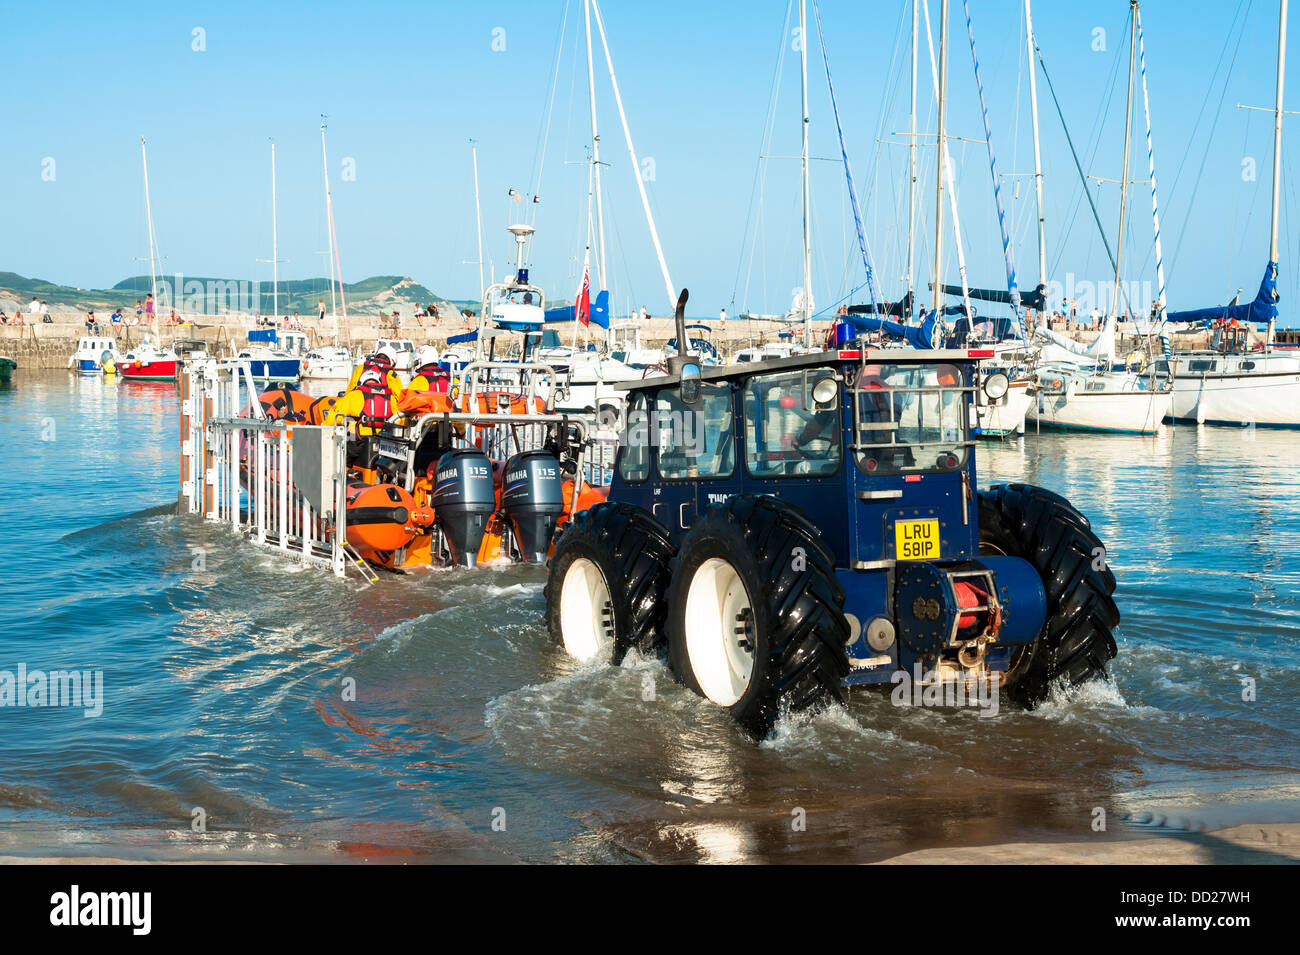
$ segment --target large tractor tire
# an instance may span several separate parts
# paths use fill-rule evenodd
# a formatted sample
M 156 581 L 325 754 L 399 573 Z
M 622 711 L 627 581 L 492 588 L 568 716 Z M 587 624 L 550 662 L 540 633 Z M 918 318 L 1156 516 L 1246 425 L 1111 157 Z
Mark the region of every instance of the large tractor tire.
M 1106 674 L 1106 664 L 1118 654 L 1113 632 L 1121 617 L 1112 596 L 1117 582 L 1106 561 L 1106 552 L 1086 517 L 1061 496 L 1033 485 L 996 485 L 979 494 L 979 518 L 981 553 L 1021 557 L 1031 563 L 1041 575 L 1046 596 L 1046 622 L 1038 637 L 1015 656 L 1007 675 L 1006 691 L 1014 702 L 1031 708 L 1046 699 L 1053 683 L 1076 686 Z
M 545 591 L 547 624 L 552 639 L 569 653 L 582 660 L 603 658 L 618 666 L 631 648 L 649 655 L 662 655 L 664 646 L 663 625 L 669 576 L 669 564 L 676 551 L 665 528 L 646 510 L 623 502 L 604 502 L 578 514 L 563 531 L 551 559 Z
M 844 592 L 834 575 L 833 558 L 821 542 L 818 530 L 799 510 L 772 497 L 743 495 L 713 506 L 686 537 L 672 568 L 667 627 L 670 668 L 681 683 L 728 710 L 741 726 L 759 739 L 767 735 L 781 714 L 817 709 L 842 700 L 841 680 L 849 671 L 846 643 L 850 630 L 843 613 Z

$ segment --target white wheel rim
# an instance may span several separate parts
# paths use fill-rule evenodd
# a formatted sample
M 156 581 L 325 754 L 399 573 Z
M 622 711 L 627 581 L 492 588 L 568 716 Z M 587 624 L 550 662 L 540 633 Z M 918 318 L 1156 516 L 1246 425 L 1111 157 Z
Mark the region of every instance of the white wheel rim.
M 754 667 L 752 603 L 739 574 L 729 562 L 720 558 L 707 559 L 695 572 L 687 589 L 684 627 L 686 648 L 691 668 L 703 694 L 715 704 L 731 707 L 743 696 L 751 681 Z
M 560 626 L 563 645 L 568 653 L 580 660 L 589 660 L 611 647 L 614 639 L 613 609 L 608 586 L 598 566 L 588 558 L 577 558 L 569 565 L 561 586 L 560 603 Z

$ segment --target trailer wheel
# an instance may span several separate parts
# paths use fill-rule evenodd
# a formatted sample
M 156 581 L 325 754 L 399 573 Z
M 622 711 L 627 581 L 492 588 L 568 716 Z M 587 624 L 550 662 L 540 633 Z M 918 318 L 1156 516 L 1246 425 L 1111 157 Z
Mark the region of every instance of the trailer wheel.
M 766 736 L 780 715 L 842 702 L 841 681 L 849 671 L 846 643 L 850 630 L 843 613 L 844 592 L 834 575 L 833 559 L 820 540 L 819 530 L 798 510 L 771 497 L 743 495 L 711 507 L 687 537 L 673 565 L 667 620 L 669 664 L 679 682 L 728 710 L 740 725 L 756 737 Z
M 1106 674 L 1106 663 L 1118 654 L 1113 632 L 1121 617 L 1112 596 L 1117 582 L 1105 559 L 1105 550 L 1086 517 L 1061 496 L 1033 485 L 995 485 L 979 495 L 980 552 L 1021 557 L 1035 566 L 1043 580 L 1047 606 L 1045 626 L 1037 638 L 1014 657 L 1005 684 L 1011 700 L 1031 708 L 1046 699 L 1052 684 L 1058 681 L 1073 687 Z
M 602 657 L 617 665 L 631 648 L 647 654 L 662 655 L 664 642 L 663 625 L 669 566 L 675 550 L 664 527 L 646 510 L 623 502 L 604 502 L 576 515 L 562 533 L 551 560 L 545 591 L 547 624 L 552 640 L 582 661 Z

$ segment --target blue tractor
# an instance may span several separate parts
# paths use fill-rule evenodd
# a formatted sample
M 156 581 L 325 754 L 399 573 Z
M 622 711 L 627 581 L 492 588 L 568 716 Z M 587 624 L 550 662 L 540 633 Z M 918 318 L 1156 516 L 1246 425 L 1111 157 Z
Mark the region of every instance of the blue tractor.
M 780 716 L 842 700 L 847 687 L 896 683 L 902 673 L 925 684 L 984 685 L 1029 708 L 1045 699 L 1053 683 L 1075 685 L 1102 675 L 1116 652 L 1115 579 L 1086 517 L 1061 496 L 1041 488 L 1011 483 L 978 490 L 968 404 L 998 400 L 997 383 L 976 373 L 983 351 L 871 349 L 850 343 L 835 350 L 736 366 L 704 368 L 689 355 L 676 359 L 668 375 L 628 383 L 626 427 L 607 501 L 577 515 L 555 543 L 545 592 L 549 633 L 569 654 L 618 662 L 631 650 L 664 656 L 678 681 L 728 710 L 747 731 L 764 736 Z

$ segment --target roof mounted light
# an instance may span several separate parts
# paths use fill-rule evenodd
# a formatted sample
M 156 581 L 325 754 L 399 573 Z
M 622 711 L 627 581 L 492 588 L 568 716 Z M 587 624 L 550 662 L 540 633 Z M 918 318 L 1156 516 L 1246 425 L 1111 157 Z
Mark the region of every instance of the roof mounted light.
M 983 389 L 987 397 L 992 400 L 998 400 L 1005 396 L 1009 389 L 1009 377 L 1003 372 L 995 372 L 984 378 Z
M 838 383 L 834 378 L 828 376 L 820 379 L 813 385 L 812 396 L 817 407 L 828 407 L 834 402 L 838 392 Z

